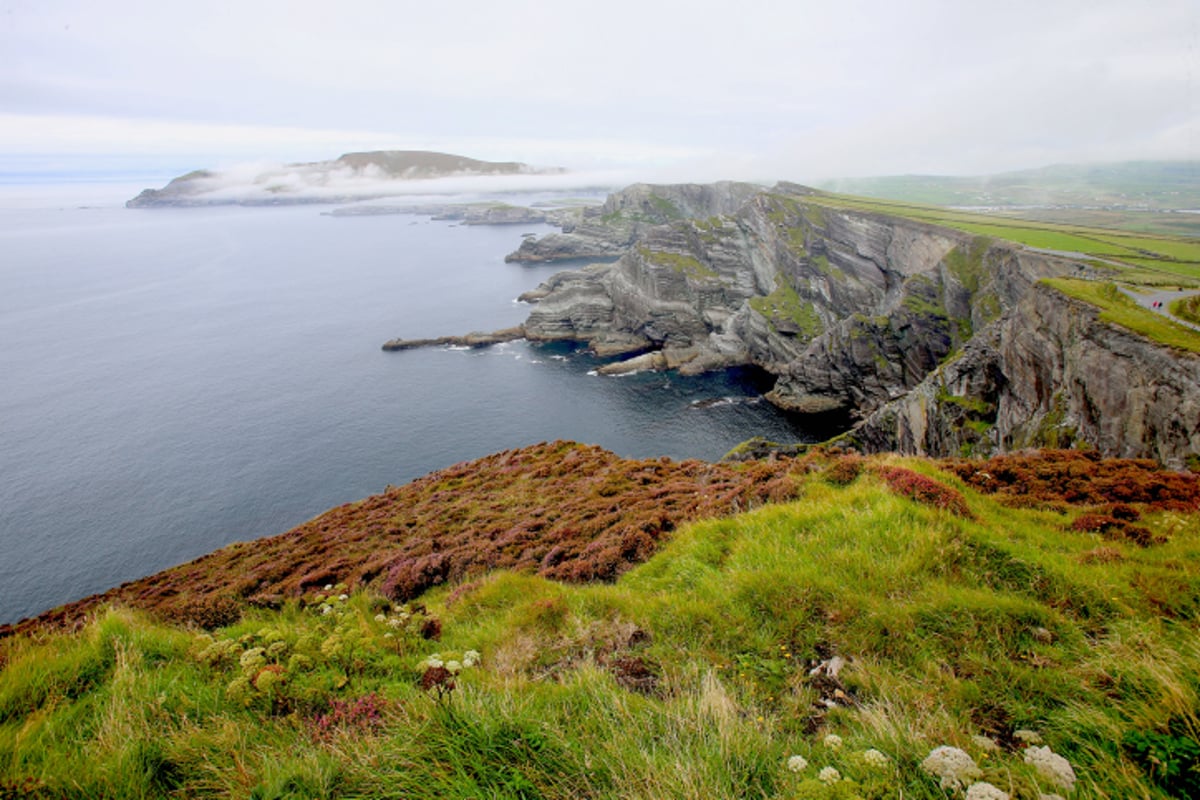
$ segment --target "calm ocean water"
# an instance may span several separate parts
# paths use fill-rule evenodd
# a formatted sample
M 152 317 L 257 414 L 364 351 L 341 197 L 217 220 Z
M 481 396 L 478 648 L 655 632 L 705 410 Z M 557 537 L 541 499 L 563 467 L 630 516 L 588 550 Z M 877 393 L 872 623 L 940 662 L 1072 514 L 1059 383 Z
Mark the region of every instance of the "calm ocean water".
M 0 448 L 0 621 L 11 621 L 199 556 L 225 544 L 279 533 L 329 508 L 466 459 L 558 437 L 596 443 L 625 456 L 716 457 L 756 433 L 782 440 L 815 439 L 764 401 L 748 373 L 727 373 L 690 379 L 658 373 L 610 379 L 587 374 L 598 362 L 572 348 L 515 343 L 482 350 L 380 351 L 383 340 L 496 329 L 522 321 L 528 309 L 512 299 L 559 269 L 503 263 L 523 233 L 549 230 L 541 227 L 464 227 L 413 216 L 329 217 L 316 207 L 126 210 L 119 203 L 134 192 L 110 188 L 64 203 L 69 187 L 22 193 L 9 185 L 0 195 Z

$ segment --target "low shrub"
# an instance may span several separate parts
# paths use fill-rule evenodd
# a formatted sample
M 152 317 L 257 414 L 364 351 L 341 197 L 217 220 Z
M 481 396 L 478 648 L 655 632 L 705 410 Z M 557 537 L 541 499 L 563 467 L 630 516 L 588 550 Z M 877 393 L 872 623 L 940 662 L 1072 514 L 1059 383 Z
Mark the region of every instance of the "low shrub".
M 845 455 L 836 459 L 822 474 L 826 481 L 837 486 L 846 486 L 853 482 L 861 473 L 864 467 L 865 461 L 861 456 L 853 455 Z
M 1150 459 L 1103 459 L 1096 451 L 1044 450 L 1001 455 L 983 461 L 963 459 L 943 460 L 940 465 L 979 491 L 998 495 L 1015 504 L 1028 506 L 1033 501 L 1068 503 L 1074 505 L 1109 505 L 1109 515 L 1122 520 L 1137 512 L 1130 504 L 1143 504 L 1155 509 L 1189 511 L 1200 510 L 1200 475 L 1170 471 Z
M 946 510 L 966 518 L 972 518 L 973 515 L 960 492 L 935 480 L 903 467 L 880 466 L 875 470 L 894 492 L 923 504 Z

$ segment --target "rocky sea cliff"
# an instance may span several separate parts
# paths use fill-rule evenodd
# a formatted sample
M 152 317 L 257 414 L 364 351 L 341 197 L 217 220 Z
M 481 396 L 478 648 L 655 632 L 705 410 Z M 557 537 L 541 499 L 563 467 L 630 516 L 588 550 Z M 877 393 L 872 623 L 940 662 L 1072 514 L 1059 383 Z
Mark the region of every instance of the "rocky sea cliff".
M 836 201 L 836 197 L 785 182 L 768 189 L 738 182 L 706 185 L 635 185 L 610 196 L 602 207 L 585 209 L 580 220 L 565 232 L 525 239 L 509 261 L 607 260 L 552 276 L 521 299 L 536 304 L 520 331 L 530 341 L 584 341 L 599 355 L 625 357 L 603 368 L 607 373 L 672 368 L 689 374 L 753 363 L 778 377 L 770 401 L 799 414 L 845 412 L 858 421 L 844 440 L 864 450 L 936 455 L 983 455 L 1028 447 L 1076 445 L 1095 448 L 1108 456 L 1151 457 L 1177 469 L 1200 457 L 1200 358 L 1100 320 L 1100 309 L 1065 295 L 1043 281 L 1052 278 L 1112 279 L 1110 265 Z

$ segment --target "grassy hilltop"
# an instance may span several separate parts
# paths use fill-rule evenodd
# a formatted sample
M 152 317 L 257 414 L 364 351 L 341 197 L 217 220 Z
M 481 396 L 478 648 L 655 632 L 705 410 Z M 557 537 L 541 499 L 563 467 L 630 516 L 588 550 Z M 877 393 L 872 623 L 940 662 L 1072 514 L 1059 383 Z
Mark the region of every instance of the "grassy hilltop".
M 1138 293 L 1164 289 L 1200 289 L 1200 239 L 1183 236 L 1124 231 L 1102 226 L 1111 221 L 1102 219 L 1066 222 L 1029 218 L 1025 209 L 1013 213 L 1023 218 L 1003 219 L 971 211 L 899 201 L 817 193 L 807 201 L 829 208 L 848 208 L 913 219 L 976 235 L 977 249 L 982 250 L 993 240 L 1007 241 L 1050 252 L 1069 254 L 1110 277 L 1108 282 L 1066 278 L 1048 279 L 1044 282 L 1064 294 L 1101 309 L 1101 320 L 1123 327 L 1156 342 L 1178 350 L 1200 352 L 1200 334 L 1140 306 L 1116 288 L 1122 286 Z M 1195 300 L 1171 310 L 1185 320 L 1193 320 Z M 963 276 L 970 280 L 970 264 Z
M 556 443 L 464 465 L 317 518 L 296 535 L 233 548 L 219 570 L 176 573 L 171 594 L 146 590 L 56 615 L 0 641 L 0 797 L 502 798 L 896 798 L 995 797 L 981 782 L 1016 798 L 1190 797 L 1200 790 L 1200 735 L 1200 480 L 1141 461 L 1110 461 L 1067 451 L 953 463 L 825 452 L 710 471 L 694 462 L 628 462 L 580 445 Z M 340 554 L 368 529 L 393 532 L 397 556 L 369 576 Z M 426 541 L 416 495 L 449 502 L 438 526 L 444 542 L 421 555 L 402 534 Z M 525 562 L 522 521 L 541 520 L 558 534 L 559 546 Z M 235 572 L 238 565 L 274 561 L 277 592 L 254 593 Z M 646 504 L 614 538 L 593 521 L 615 502 Z M 237 592 L 199 592 L 188 603 L 188 574 L 216 583 L 222 573 Z M 961 749 L 970 761 L 928 756 L 943 745 Z M 320 578 L 307 558 L 319 550 L 328 569 Z M 545 495 L 525 490 L 530 483 L 554 487 Z
M 1085 165 L 1067 164 L 982 176 L 960 177 L 929 175 L 912 175 L 836 180 L 823 184 L 822 189 L 905 202 L 977 208 L 993 215 L 1073 225 L 1122 229 L 1135 232 L 1195 236 L 1200 235 L 1200 216 L 1180 211 L 1200 209 L 1200 161 L 1149 161 Z

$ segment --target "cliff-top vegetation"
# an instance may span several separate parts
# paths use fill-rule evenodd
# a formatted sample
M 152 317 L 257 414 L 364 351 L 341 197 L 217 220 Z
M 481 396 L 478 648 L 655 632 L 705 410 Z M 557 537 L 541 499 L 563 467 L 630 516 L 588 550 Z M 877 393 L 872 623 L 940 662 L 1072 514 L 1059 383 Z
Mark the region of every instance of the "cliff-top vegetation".
M 1168 472 L 1147 461 L 1106 461 L 1079 451 L 1016 455 L 985 461 L 936 462 L 820 451 L 737 467 L 624 461 L 589 448 L 558 443 L 464 465 L 328 514 L 303 527 L 304 534 L 230 548 L 221 568 L 195 573 L 198 603 L 130 596 L 87 606 L 74 632 L 55 627 L 64 613 L 0 641 L 0 792 L 9 797 L 349 797 L 694 798 L 1190 797 L 1200 790 L 1200 482 L 1195 475 Z M 434 552 L 453 552 L 459 538 L 478 554 L 473 566 L 414 592 L 382 569 L 364 574 L 355 542 L 390 541 L 389 524 L 410 530 Z M 506 555 L 500 520 L 555 518 L 550 526 L 578 547 L 564 563 L 611 563 L 604 554 L 654 515 L 634 509 L 663 508 L 652 546 L 617 549 L 618 567 L 567 583 L 545 576 L 546 557 L 520 558 L 540 537 L 516 538 Z M 278 595 L 246 594 L 244 566 L 270 561 L 277 567 Z M 631 511 L 597 521 L 604 498 Z M 318 555 L 325 571 L 319 578 L 307 555 Z M 307 539 L 327 547 L 293 553 Z
M 1176 349 L 1200 352 L 1200 341 L 1192 330 L 1171 320 L 1168 316 L 1144 308 L 1110 287 L 1119 284 L 1135 291 L 1151 289 L 1200 289 L 1200 238 L 1148 234 L 1027 219 L 998 220 L 990 215 L 949 208 L 886 200 L 817 193 L 804 196 L 804 203 L 834 209 L 850 209 L 903 217 L 968 233 L 975 237 L 967 251 L 954 250 L 947 258 L 947 264 L 968 287 L 980 280 L 972 269 L 991 241 L 1011 241 L 1028 247 L 1077 258 L 1103 280 L 1056 279 L 1044 282 L 1060 292 L 1101 309 L 1101 319 Z

